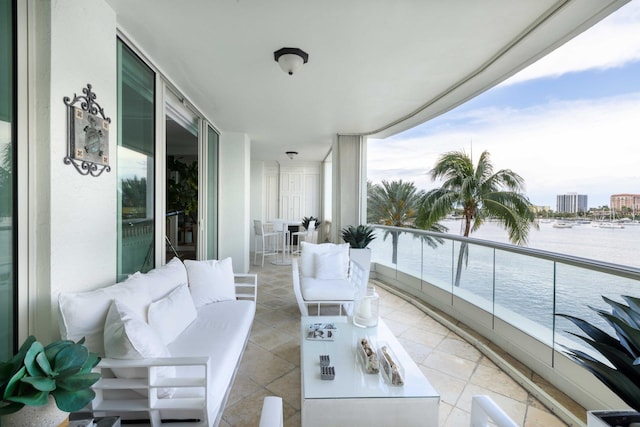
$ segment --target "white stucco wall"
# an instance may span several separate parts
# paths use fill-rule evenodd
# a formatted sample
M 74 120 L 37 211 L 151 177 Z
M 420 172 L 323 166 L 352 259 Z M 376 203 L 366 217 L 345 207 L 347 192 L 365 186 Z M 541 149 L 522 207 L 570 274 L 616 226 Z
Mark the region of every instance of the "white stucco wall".
M 253 220 L 264 220 L 262 216 L 264 201 L 263 181 L 264 167 L 264 161 L 258 160 L 252 160 L 250 163 L 250 215 L 249 223 L 250 231 L 250 252 L 255 251 L 255 234 L 253 231 Z
M 46 341 L 58 336 L 57 317 L 57 297 L 60 292 L 88 290 L 109 284 L 115 280 L 116 254 L 116 177 L 115 169 L 116 136 L 116 18 L 114 12 L 101 0 L 70 1 L 66 0 L 53 0 L 49 2 L 29 2 L 32 13 L 29 23 L 38 36 L 30 47 L 34 59 L 29 62 L 30 83 L 36 92 L 32 109 L 38 113 L 30 121 L 30 128 L 38 129 L 30 133 L 30 164 L 35 168 L 30 189 L 33 195 L 30 199 L 30 229 L 35 247 L 30 251 L 31 262 L 35 264 L 29 286 L 30 333 L 35 333 L 41 340 Z M 63 159 L 67 153 L 67 115 L 63 97 L 81 95 L 88 82 L 92 85 L 98 101 L 112 121 L 109 136 L 109 152 L 112 171 L 97 177 L 81 176 L 73 166 L 64 164 Z M 50 38 L 45 34 L 39 34 L 38 21 L 50 22 Z
M 249 263 L 250 239 L 251 234 L 250 223 L 250 184 L 251 180 L 250 171 L 250 141 L 247 135 L 242 133 L 222 132 L 220 139 L 220 158 L 225 160 L 220 162 L 220 188 L 219 199 L 220 203 L 219 220 L 219 258 L 232 257 L 233 261 L 234 273 L 247 273 L 250 267 Z

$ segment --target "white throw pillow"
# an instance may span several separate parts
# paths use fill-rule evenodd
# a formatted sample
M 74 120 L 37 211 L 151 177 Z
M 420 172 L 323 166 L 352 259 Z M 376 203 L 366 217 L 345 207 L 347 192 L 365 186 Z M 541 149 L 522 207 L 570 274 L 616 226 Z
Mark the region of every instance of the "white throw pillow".
M 180 259 L 176 257 L 174 257 L 166 264 L 150 271 L 145 275 L 150 279 L 148 290 L 152 301 L 156 301 L 166 296 L 175 289 L 180 286 L 188 283 L 187 273 L 184 265 Z
M 231 257 L 219 261 L 215 260 L 207 260 L 201 261 L 185 260 L 185 265 L 187 272 L 189 283 L 189 287 L 196 309 L 211 303 L 236 299 L 235 284 Z
M 335 251 L 336 252 L 314 253 L 314 278 L 320 280 L 342 280 L 348 278 L 345 272 L 344 257 L 341 252 Z
M 60 293 L 58 299 L 60 314 L 60 330 L 62 338 L 77 341 L 85 337 L 85 346 L 91 351 L 104 356 L 104 325 L 111 302 L 116 297 L 127 302 L 131 309 L 144 319 L 146 318 L 146 311 L 151 300 L 146 287 L 142 283 L 145 276 L 137 272 L 124 282 L 92 291 L 75 293 Z
M 316 270 L 315 265 L 315 259 L 314 254 L 329 253 L 337 253 L 341 254 L 343 261 L 344 277 L 347 277 L 349 265 L 349 243 L 339 244 L 325 243 L 319 244 L 315 244 L 307 242 L 301 242 L 300 270 L 303 277 L 315 277 Z
M 170 343 L 196 319 L 197 313 L 192 297 L 186 284 L 175 289 L 167 296 L 149 305 L 148 314 L 149 324 L 157 333 L 165 345 Z
M 105 353 L 106 357 L 118 359 L 136 359 L 170 357 L 170 353 L 158 334 L 139 316 L 125 304 L 115 299 L 111 304 L 105 321 L 104 340 Z M 147 378 L 147 368 L 113 368 L 113 372 L 117 377 L 126 378 Z M 175 367 L 162 367 L 157 370 L 158 377 L 170 377 L 175 376 Z M 158 397 L 170 397 L 173 393 L 174 389 L 158 389 Z

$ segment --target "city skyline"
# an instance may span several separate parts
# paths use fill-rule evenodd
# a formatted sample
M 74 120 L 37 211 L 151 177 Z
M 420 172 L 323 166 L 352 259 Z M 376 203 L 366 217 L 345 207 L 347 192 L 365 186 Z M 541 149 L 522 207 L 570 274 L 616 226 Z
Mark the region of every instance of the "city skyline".
M 368 179 L 375 183 L 400 179 L 414 182 L 418 188 L 427 190 L 439 186 L 430 180 L 428 172 L 444 152 L 463 150 L 473 155 L 474 163 L 482 151 L 489 151 L 495 168 L 512 170 L 524 177 L 527 194 L 533 204 L 555 206 L 556 195 L 575 192 L 589 196 L 589 207 L 608 206 L 611 194 L 640 193 L 640 171 L 637 166 L 640 148 L 640 2 L 631 2 L 592 28 L 496 87 L 441 116 L 426 123 L 384 140 L 370 138 L 368 144 Z

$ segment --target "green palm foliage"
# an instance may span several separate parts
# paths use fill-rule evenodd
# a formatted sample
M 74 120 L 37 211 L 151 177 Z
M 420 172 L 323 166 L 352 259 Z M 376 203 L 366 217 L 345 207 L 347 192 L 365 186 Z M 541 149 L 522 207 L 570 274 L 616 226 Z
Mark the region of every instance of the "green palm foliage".
M 468 237 L 471 232 L 478 230 L 487 219 L 497 220 L 503 224 L 507 231 L 511 242 L 515 244 L 526 244 L 530 227 L 537 227 L 531 203 L 524 193 L 524 181 L 520 175 L 508 169 L 502 169 L 495 172 L 487 150 L 482 153 L 475 168 L 470 156 L 463 151 L 455 151 L 443 154 L 430 172 L 432 180 L 442 180 L 442 186 L 426 193 L 422 201 L 416 222 L 419 226 L 426 227 L 443 219 L 457 209 L 461 209 L 464 220 L 464 228 L 463 235 Z M 467 257 L 467 245 L 462 243 L 458 263 L 458 270 L 455 284 L 459 284 L 462 262 Z
M 380 224 L 398 227 L 417 228 L 415 221 L 424 192 L 417 189 L 413 182 L 393 181 L 389 182 L 384 179 L 381 184 L 368 185 L 368 200 L 367 209 L 368 223 Z M 397 263 L 398 232 L 384 232 L 383 240 L 391 234 L 393 247 L 392 262 Z M 431 231 L 444 232 L 446 228 L 435 222 L 426 227 L 420 227 Z M 423 237 L 430 246 L 435 247 L 439 241 L 430 237 Z
M 626 403 L 636 411 L 640 411 L 640 299 L 629 296 L 622 296 L 627 305 L 602 297 L 605 302 L 611 307 L 611 312 L 590 307 L 612 327 L 616 335 L 612 336 L 586 321 L 570 315 L 562 314 L 557 315 L 569 320 L 585 333 L 587 337 L 569 332 L 583 341 L 607 359 L 611 365 L 602 362 L 580 350 L 565 348 L 568 355 L 575 361 L 587 369 Z

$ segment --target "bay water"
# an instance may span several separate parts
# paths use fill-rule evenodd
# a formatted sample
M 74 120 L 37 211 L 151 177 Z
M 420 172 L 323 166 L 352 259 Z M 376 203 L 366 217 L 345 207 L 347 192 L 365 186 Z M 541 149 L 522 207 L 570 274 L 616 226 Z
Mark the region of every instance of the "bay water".
M 420 240 L 405 234 L 400 236 L 398 248 L 398 268 L 452 292 L 462 295 L 472 295 L 475 303 L 504 316 L 515 315 L 519 324 L 530 322 L 536 329 L 538 324 L 548 331 L 555 330 L 566 337 L 564 330 L 575 330 L 568 322 L 557 317 L 553 313 L 567 313 L 595 323 L 603 329 L 611 331 L 609 327 L 589 306 L 606 310 L 610 307 L 602 299 L 602 295 L 622 303 L 621 295 L 640 297 L 640 283 L 633 280 L 568 265 L 492 249 L 470 244 L 468 262 L 463 268 L 459 287 L 453 286 L 455 265 L 458 254 L 459 243 L 452 248 L 450 241 L 434 249 L 422 245 Z M 601 228 L 589 223 L 581 224 L 576 223 L 570 228 L 555 228 L 552 223 L 540 223 L 537 230 L 531 229 L 526 247 L 640 269 L 640 226 L 628 225 L 621 229 Z M 499 223 L 487 222 L 470 236 L 474 238 L 509 244 L 508 233 Z M 383 238 L 383 233 L 378 232 L 378 237 L 372 245 L 374 261 L 391 266 L 391 237 Z M 461 235 L 463 224 L 461 220 L 448 220 L 440 223 L 449 229 L 450 234 Z

